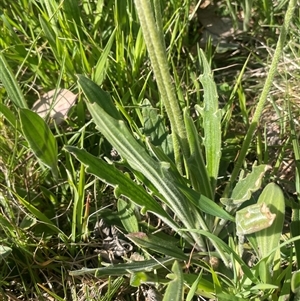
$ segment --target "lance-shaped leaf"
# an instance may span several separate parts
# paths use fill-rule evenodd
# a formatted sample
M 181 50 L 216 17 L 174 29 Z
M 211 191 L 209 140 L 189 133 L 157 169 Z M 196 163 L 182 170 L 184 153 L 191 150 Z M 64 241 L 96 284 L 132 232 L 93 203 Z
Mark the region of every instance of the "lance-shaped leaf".
M 132 201 L 139 206 L 143 207 L 143 211 L 149 211 L 154 213 L 174 229 L 178 228 L 177 224 L 173 220 L 151 196 L 140 186 L 133 181 L 128 177 L 118 170 L 115 166 L 111 165 L 81 149 L 74 147 L 70 146 L 66 146 L 65 149 L 74 155 L 80 162 L 86 166 L 86 170 L 87 172 L 96 176 L 103 181 L 108 184 L 116 188 L 118 195 L 122 195 L 126 197 Z
M 13 127 L 19 131 L 19 126 L 17 122 L 17 120 L 14 114 L 9 108 L 9 107 L 1 103 L 0 104 L 0 111 L 6 119 Z
M 172 280 L 168 285 L 168 286 L 164 295 L 163 301 L 171 301 L 169 300 L 175 301 L 179 301 L 183 300 L 184 287 L 183 274 L 182 269 L 178 262 L 179 261 L 175 261 L 172 267 L 172 272 L 173 272 L 172 276 Z
M 82 275 L 93 274 L 97 277 L 108 275 L 113 275 L 117 276 L 134 273 L 146 271 L 150 272 L 156 269 L 164 268 L 174 262 L 174 258 L 165 257 L 165 258 L 152 259 L 144 261 L 138 261 L 134 262 L 117 264 L 99 268 L 85 268 L 78 270 L 68 272 L 72 276 L 78 276 Z
M 59 178 L 58 177 L 58 170 L 57 166 L 58 162 L 58 149 L 56 140 L 50 129 L 43 119 L 40 116 L 28 109 L 20 109 L 21 126 L 24 136 L 28 143 L 31 149 L 39 161 L 43 164 L 50 168 L 55 179 Z
M 129 202 L 119 198 L 117 204 L 118 211 L 118 215 L 120 218 L 122 224 L 128 233 L 135 232 L 139 231 L 138 219 L 137 218 L 134 211 L 135 207 L 134 202 Z
M 279 245 L 283 227 L 285 212 L 285 202 L 283 193 L 280 187 L 274 183 L 270 183 L 265 187 L 258 200 L 258 204 L 265 204 L 269 207 L 272 212 L 276 217 L 271 227 L 265 229 L 256 233 L 256 238 L 257 244 L 259 248 L 259 252 L 260 258 L 270 255 L 270 252 L 275 249 Z M 275 255 L 274 252 L 269 258 L 268 262 L 271 264 Z
M 127 235 L 127 237 L 139 246 L 149 249 L 153 250 L 159 253 L 182 260 L 188 260 L 188 256 L 183 253 L 184 252 L 171 242 L 169 242 L 164 239 L 160 238 L 157 236 L 149 234 L 148 235 L 142 232 L 138 232 L 136 233 L 131 233 Z
M 79 83 L 83 90 L 88 100 L 87 105 L 97 127 L 111 144 L 128 163 L 132 169 L 144 175 L 156 188 L 162 196 L 167 204 L 174 212 L 185 226 L 186 228 L 191 229 L 195 228 L 197 224 L 192 213 L 191 205 L 186 199 L 177 186 L 177 181 L 169 169 L 169 165 L 165 162 L 157 162 L 148 154 L 145 148 L 140 143 L 136 141 L 132 134 L 127 127 L 123 120 L 121 120 L 120 115 L 113 105 L 110 98 L 93 82 L 82 76 L 79 76 Z M 197 234 L 192 233 L 193 238 L 196 243 L 198 249 L 206 249 L 204 242 Z
M 157 109 L 152 106 L 149 100 L 145 99 L 142 103 L 142 107 L 141 109 L 144 123 L 143 127 L 145 136 L 150 137 L 150 142 L 155 146 L 160 146 L 164 152 L 166 154 L 171 156 L 173 151 L 172 141 L 171 136 L 168 132 L 164 124 L 163 117 L 157 114 Z
M 252 172 L 250 173 L 243 179 L 238 182 L 233 190 L 230 198 L 221 198 L 221 202 L 225 205 L 229 207 L 238 207 L 244 202 L 250 199 L 253 192 L 254 192 L 261 188 L 262 180 L 262 179 L 265 174 L 271 167 L 268 165 L 260 165 L 258 166 L 253 166 Z
M 204 108 L 199 110 L 198 106 L 195 107 L 202 114 L 203 122 L 204 138 L 203 142 L 205 147 L 207 171 L 212 183 L 212 190 L 214 191 L 218 174 L 221 155 L 221 112 L 218 107 L 218 96 L 215 82 L 214 82 L 211 70 L 207 60 L 203 51 L 200 49 L 199 53 L 199 57 L 202 65 L 203 73 L 200 77 L 200 81 L 203 87 L 204 93 L 203 97 L 204 101 Z
M 189 110 L 185 109 L 184 112 L 184 120 L 187 133 L 187 136 L 190 149 L 190 156 L 187 161 L 188 169 L 190 176 L 193 188 L 200 193 L 209 198 L 212 199 L 214 198 L 214 194 L 212 190 L 211 183 L 202 153 L 201 144 L 199 137 L 198 131 L 195 126 L 194 122 L 190 116 Z

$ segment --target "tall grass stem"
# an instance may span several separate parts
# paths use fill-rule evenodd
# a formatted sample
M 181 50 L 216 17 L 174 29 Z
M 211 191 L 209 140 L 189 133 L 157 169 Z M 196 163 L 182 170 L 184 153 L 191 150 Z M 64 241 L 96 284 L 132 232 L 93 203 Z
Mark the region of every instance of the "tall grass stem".
M 274 77 L 277 71 L 277 68 L 285 43 L 289 28 L 293 15 L 296 5 L 296 0 L 290 0 L 288 6 L 285 16 L 284 20 L 278 40 L 275 51 L 269 71 L 261 94 L 250 126 L 243 143 L 241 150 L 234 168 L 232 172 L 230 180 L 227 185 L 224 194 L 225 198 L 228 195 L 236 179 L 239 174 L 250 145 L 253 135 L 257 127 L 261 115 L 267 99 L 268 94 L 273 83 Z

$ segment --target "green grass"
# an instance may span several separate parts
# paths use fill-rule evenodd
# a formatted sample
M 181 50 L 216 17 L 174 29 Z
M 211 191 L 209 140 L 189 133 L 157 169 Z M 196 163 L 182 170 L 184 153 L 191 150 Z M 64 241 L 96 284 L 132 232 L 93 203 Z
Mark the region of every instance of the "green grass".
M 239 47 L 221 53 L 209 39 L 202 52 L 197 46 L 203 31 L 196 17 L 197 4 L 190 1 L 152 1 L 148 11 L 143 0 L 105 1 L 10 1 L 2 0 L 0 7 L 0 237 L 0 300 L 141 300 L 146 295 L 157 294 L 156 300 L 299 300 L 299 271 L 300 250 L 299 239 L 299 145 L 298 141 L 299 115 L 299 10 L 295 10 L 285 33 L 282 26 L 288 5 L 296 1 L 243 1 L 237 2 L 225 1 L 217 7 L 217 14 L 231 18 L 234 26 L 238 26 L 240 16 L 244 32 L 226 41 Z M 68 89 L 78 95 L 77 103 L 71 108 L 68 119 L 60 126 L 45 122 L 28 108 L 44 93 L 57 88 Z M 128 247 L 128 251 L 123 254 L 108 238 Z M 279 138 L 273 143 L 270 139 L 270 123 Z M 280 33 L 287 38 L 277 45 Z M 156 21 L 151 25 L 152 12 Z M 271 226 L 272 214 L 277 214 Z

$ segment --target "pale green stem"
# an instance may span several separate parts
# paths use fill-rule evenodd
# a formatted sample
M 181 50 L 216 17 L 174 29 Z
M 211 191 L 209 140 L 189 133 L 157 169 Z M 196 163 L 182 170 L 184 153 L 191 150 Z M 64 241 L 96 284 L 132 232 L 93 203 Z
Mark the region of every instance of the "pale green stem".
M 256 129 L 265 104 L 267 99 L 268 94 L 272 85 L 274 77 L 277 71 L 277 67 L 282 53 L 289 27 L 296 5 L 296 0 L 290 0 L 288 6 L 284 21 L 281 30 L 272 62 L 267 77 L 263 90 L 260 97 L 251 123 L 248 131 L 245 138 L 238 158 L 234 168 L 229 182 L 226 187 L 224 194 L 224 197 L 227 197 L 236 179 L 239 174 L 250 145 L 253 135 Z
M 183 154 L 186 159 L 189 157 L 189 151 L 186 133 L 183 121 L 182 113 L 172 84 L 172 80 L 170 75 L 166 49 L 162 36 L 161 27 L 160 13 L 158 13 L 158 4 L 156 1 L 155 4 L 156 15 L 158 26 L 155 21 L 151 4 L 151 1 L 147 0 L 135 0 L 136 10 L 137 11 L 149 56 L 160 94 L 166 110 L 171 126 L 173 134 L 174 150 L 175 159 L 177 167 L 181 170 L 181 166 L 179 149 L 181 148 Z

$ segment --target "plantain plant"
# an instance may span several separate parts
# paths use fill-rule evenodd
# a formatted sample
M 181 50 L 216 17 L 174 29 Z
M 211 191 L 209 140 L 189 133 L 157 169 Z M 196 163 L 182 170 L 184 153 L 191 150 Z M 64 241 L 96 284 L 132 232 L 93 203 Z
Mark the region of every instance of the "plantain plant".
M 279 242 L 284 220 L 284 197 L 279 187 L 274 184 L 269 184 L 258 199 L 252 194 L 261 188 L 263 176 L 269 167 L 265 165 L 254 166 L 252 171 L 235 182 L 237 172 L 245 158 L 254 131 L 261 113 L 278 59 L 275 55 L 267 82 L 229 183 L 221 200 L 224 208 L 218 204 L 216 192 L 222 148 L 221 133 L 222 113 L 218 106 L 218 97 L 215 83 L 207 60 L 203 51 L 198 49 L 198 56 L 202 71 L 200 78 L 204 93 L 203 102 L 196 105 L 197 117 L 201 126 L 197 128 L 188 107 L 181 109 L 172 84 L 162 32 L 159 1 L 134 0 L 159 92 L 171 125 L 170 133 L 163 126 L 159 127 L 159 117 L 153 113 L 153 108 L 147 103 L 147 112 L 151 112 L 153 116 L 147 116 L 142 108 L 142 133 L 130 129 L 108 95 L 99 87 L 84 76 L 78 76 L 78 82 L 85 95 L 88 109 L 98 129 L 123 159 L 117 163 L 131 173 L 130 177 L 119 171 L 112 165 L 102 159 L 93 157 L 84 150 L 66 145 L 67 150 L 86 166 L 86 170 L 115 188 L 115 197 L 124 197 L 141 209 L 142 214 L 149 212 L 154 214 L 183 239 L 186 248 L 194 249 L 194 254 L 186 255 L 180 248 L 164 242 L 154 234 L 141 232 L 130 233 L 132 227 L 122 224 L 129 233 L 127 237 L 144 250 L 154 250 L 164 256 L 159 261 L 160 267 L 172 264 L 171 277 L 164 299 L 174 296 L 174 300 L 182 300 L 185 289 L 193 287 L 189 292 L 207 297 L 216 296 L 222 300 L 252 298 L 262 300 L 271 298 L 280 285 L 276 278 L 281 273 L 280 264 Z M 132 263 L 119 265 L 117 274 L 131 272 L 132 284 L 138 285 L 144 282 L 152 282 L 149 269 L 158 269 L 157 260 L 150 259 L 138 264 Z M 251 269 L 243 262 L 244 246 L 244 236 L 249 236 L 249 240 L 259 262 Z M 190 277 L 183 276 L 183 266 L 177 263 L 189 261 L 193 265 L 201 267 L 202 271 L 206 270 L 210 276 L 205 275 Z M 91 272 L 102 275 L 114 273 L 114 267 L 70 272 L 74 275 Z M 277 53 L 280 54 L 287 31 L 284 26 L 278 44 Z M 165 143 L 171 135 L 173 154 L 168 154 Z M 288 24 L 293 8 L 291 0 L 285 24 Z M 234 286 L 226 287 L 225 277 L 231 276 Z M 152 128 L 148 128 L 147 118 L 152 120 Z M 227 246 L 219 237 L 229 242 Z M 218 276 L 214 270 L 223 271 Z M 286 276 L 285 283 L 291 279 Z M 158 140 L 163 136 L 165 140 Z
M 71 241 L 75 242 L 78 235 L 85 238 L 87 223 L 84 215 L 83 200 L 85 181 L 84 166 L 86 172 L 95 176 L 113 188 L 121 223 L 127 239 L 133 242 L 145 257 L 143 261 L 133 261 L 90 269 L 71 270 L 69 275 L 76 276 L 92 273 L 98 277 L 130 274 L 130 284 L 135 287 L 145 283 L 159 283 L 166 287 L 164 300 L 192 300 L 194 294 L 206 298 L 224 300 L 270 300 L 274 297 L 282 301 L 288 293 L 289 285 L 292 278 L 293 290 L 298 294 L 297 273 L 291 278 L 291 270 L 283 269 L 279 243 L 284 221 L 284 199 L 281 189 L 273 183 L 266 186 L 258 197 L 257 193 L 262 187 L 263 178 L 270 166 L 253 164 L 252 170 L 244 174 L 241 170 L 265 102 L 286 36 L 295 1 L 289 1 L 289 5 L 268 78 L 233 171 L 221 198 L 217 196 L 222 152 L 222 120 L 225 114 L 219 107 L 217 91 L 210 65 L 203 50 L 198 49 L 198 62 L 201 67 L 200 83 L 203 89 L 203 102 L 198 101 L 194 108 L 188 106 L 182 107 L 175 92 L 180 87 L 174 87 L 168 64 L 167 52 L 163 38 L 160 1 L 135 0 L 136 9 L 159 92 L 170 126 L 169 130 L 149 100 L 143 100 L 136 110 L 140 119 L 140 124 L 133 122 L 124 108 L 112 100 L 109 95 L 98 86 L 106 75 L 101 71 L 115 35 L 114 30 L 93 76 L 94 82 L 82 75 L 77 76 L 78 84 L 84 94 L 87 108 L 97 128 L 121 158 L 118 162 L 92 155 L 82 148 L 66 145 L 64 149 L 80 161 L 80 185 L 73 187 L 75 195 Z M 1 106 L 2 113 L 23 137 L 42 166 L 50 170 L 57 182 L 59 172 L 56 140 L 46 123 L 34 113 L 28 110 L 23 96 L 2 54 L 1 55 L 2 81 L 18 109 L 21 125 L 15 120 L 13 115 L 5 106 Z M 54 223 L 27 201 L 18 197 L 26 209 L 62 237 L 67 245 L 68 238 Z M 158 233 L 151 225 L 145 226 L 140 217 L 146 214 L 153 216 L 167 227 L 166 233 Z M 40 15 L 40 23 L 51 44 L 58 43 L 54 38 L 55 33 L 46 17 Z M 66 67 L 69 73 L 74 73 L 71 57 L 66 57 Z M 248 263 L 245 259 L 250 252 L 255 252 L 255 261 Z M 3 250 L 0 260 L 9 255 L 10 249 L 0 246 Z M 37 131 L 31 131 L 32 120 L 38 125 Z M 191 108 L 196 112 L 195 116 L 191 114 Z M 73 175 L 68 175 L 70 182 Z M 57 52 L 56 57 L 63 55 Z

